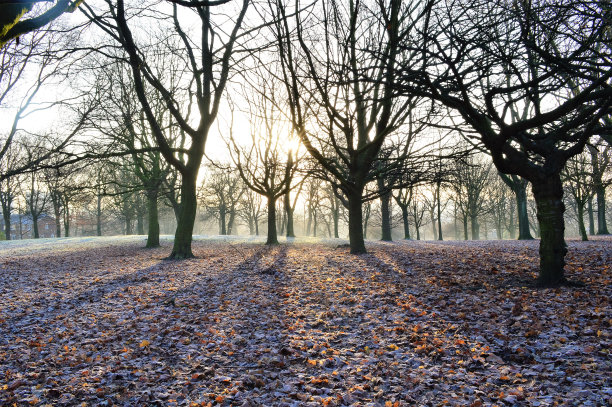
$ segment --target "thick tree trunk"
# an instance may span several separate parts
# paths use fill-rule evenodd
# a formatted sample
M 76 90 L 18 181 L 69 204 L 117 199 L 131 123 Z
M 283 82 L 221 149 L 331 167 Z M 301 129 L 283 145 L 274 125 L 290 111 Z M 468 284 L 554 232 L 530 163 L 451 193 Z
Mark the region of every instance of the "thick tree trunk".
M 220 215 L 219 222 L 219 234 L 223 236 L 227 234 L 226 225 L 226 211 L 224 206 L 221 206 L 219 212 L 219 217 Z
M 254 235 L 255 231 L 254 222 L 252 219 L 249 219 L 248 222 L 249 231 L 249 235 Z
M 230 235 L 234 234 L 234 225 L 235 221 L 236 213 L 235 207 L 231 207 L 233 208 L 229 211 L 229 215 L 227 231 L 228 235 Z
M 607 227 L 606 218 L 606 209 L 605 190 L 604 186 L 600 184 L 596 186 L 595 190 L 596 194 L 597 208 L 597 235 L 606 235 L 610 234 Z
M 284 207 L 286 214 L 287 224 L 286 237 L 290 238 L 295 237 L 294 226 L 294 218 L 293 220 L 294 211 L 291 205 L 289 193 L 288 191 L 284 196 Z
M 564 258 L 567 252 L 566 244 L 564 238 L 564 232 L 565 228 L 563 215 L 565 208 L 563 201 L 563 191 L 561 179 L 559 174 L 555 174 L 544 179 L 532 183 L 532 190 L 535 198 L 537 209 L 537 216 L 541 238 L 539 251 L 540 255 L 540 260 L 539 283 L 544 286 L 553 286 L 565 282 L 564 273 L 564 267 L 565 263 Z
M 519 226 L 519 233 L 518 240 L 533 240 L 530 230 L 529 220 L 527 206 L 527 183 L 522 183 L 524 184 L 514 189 L 517 207 L 517 214 Z
M 5 238 L 7 240 L 11 240 L 11 228 L 10 211 L 3 211 L 3 218 L 4 222 Z
M 137 214 L 137 234 L 140 235 L 144 235 L 144 218 L 142 212 L 139 211 Z
M 64 211 L 64 236 L 69 238 L 70 234 L 70 217 L 69 206 L 65 204 Z
M 36 239 L 40 238 L 39 237 L 38 218 L 38 216 L 36 216 L 32 215 L 33 229 L 33 237 Z
M 278 244 L 277 232 L 276 217 L 276 203 L 273 197 L 267 197 L 268 199 L 267 207 L 268 211 L 268 232 L 267 236 L 266 245 L 274 245 Z
M 352 192 L 348 197 L 349 226 L 349 237 L 350 253 L 355 254 L 366 253 L 363 228 L 364 229 L 362 207 L 362 197 L 361 190 Z
M 514 239 L 515 237 L 515 227 L 514 214 L 515 212 L 513 207 L 510 208 L 509 220 L 508 225 L 509 225 L 508 230 L 510 239 Z
M 380 197 L 381 207 L 381 215 L 382 219 L 381 228 L 382 235 L 381 240 L 384 241 L 392 241 L 391 228 L 391 220 L 390 197 L 391 197 L 390 193 L 386 193 Z
M 151 190 L 153 191 L 148 191 L 147 196 L 148 225 L 148 234 L 146 246 L 148 248 L 154 248 L 160 246 L 160 230 L 158 216 L 158 195 L 157 190 Z
M 256 218 L 254 222 L 255 224 L 255 235 L 258 236 L 259 236 L 259 224 L 257 219 Z
M 387 242 L 394 240 L 391 236 L 391 193 L 388 192 L 380 196 L 380 204 L 381 226 L 381 236 L 380 240 Z M 378 183 L 378 187 L 381 189 L 386 188 L 384 183 L 381 179 Z
M 594 235 L 595 233 L 594 216 L 593 209 L 592 196 L 590 196 L 587 200 L 587 207 L 588 223 L 589 227 L 588 231 L 588 235 Z
M 194 257 L 191 247 L 197 207 L 196 186 L 196 178 L 197 174 L 184 174 L 181 186 L 181 203 L 179 206 L 179 216 L 176 229 L 173 249 L 168 259 L 182 259 Z
M 55 217 L 55 221 L 56 231 L 55 235 L 57 238 L 61 237 L 61 210 L 60 205 L 57 198 L 57 194 L 54 194 L 53 204 L 53 208 Z
M 401 206 L 403 224 L 404 232 L 404 238 L 405 240 L 409 240 L 411 239 L 409 225 L 408 217 L 409 215 L 407 206 Z
M 469 240 L 468 229 L 468 220 L 467 215 L 464 215 L 462 220 L 463 222 L 464 236 L 464 240 Z
M 478 222 L 477 216 L 472 215 L 470 217 L 472 240 L 479 240 L 480 238 L 479 231 L 480 233 L 480 226 Z
M 588 241 L 588 238 L 585 225 L 584 218 L 584 204 L 577 202 L 576 201 L 578 219 L 579 231 L 581 238 L 582 241 Z
M 130 217 L 126 217 L 125 222 L 125 234 L 128 235 L 132 235 L 133 233 L 133 229 L 132 218 Z

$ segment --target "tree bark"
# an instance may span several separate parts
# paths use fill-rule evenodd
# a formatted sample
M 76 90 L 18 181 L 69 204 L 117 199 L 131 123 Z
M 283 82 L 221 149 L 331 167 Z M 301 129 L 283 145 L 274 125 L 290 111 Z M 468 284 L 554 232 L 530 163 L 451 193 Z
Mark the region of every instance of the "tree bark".
M 10 211 L 3 211 L 4 226 L 5 234 L 5 239 L 7 240 L 11 240 L 11 228 Z
M 362 203 L 362 194 L 360 189 L 348 195 L 349 229 L 349 239 L 350 253 L 355 254 L 366 253 L 365 243 L 364 241 Z
M 589 227 L 588 231 L 588 235 L 594 235 L 595 233 L 594 217 L 593 208 L 592 196 L 589 196 L 587 200 L 587 207 L 588 223 Z
M 597 235 L 606 235 L 610 234 L 607 227 L 606 218 L 606 207 L 605 192 L 605 188 L 602 183 L 595 186 L 597 206 Z
M 38 216 L 35 216 L 33 212 L 32 214 L 33 230 L 33 237 L 36 239 L 40 238 L 39 237 L 38 218 Z
M 576 202 L 578 219 L 579 231 L 581 238 L 582 241 L 588 241 L 588 238 L 585 225 L 584 218 L 584 204 L 580 202 Z
M 144 235 L 144 222 L 143 215 L 141 211 L 138 211 L 137 216 L 136 214 L 137 220 L 137 234 L 140 235 Z
M 564 232 L 565 228 L 563 215 L 565 208 L 563 201 L 563 190 L 560 175 L 557 173 L 532 183 L 532 190 L 535 198 L 537 210 L 537 216 L 541 238 L 539 251 L 540 255 L 540 268 L 538 281 L 541 286 L 554 286 L 565 282 L 564 271 L 564 267 L 565 263 L 564 258 L 567 253 L 567 247 L 564 238 Z
M 392 241 L 391 228 L 391 221 L 390 198 L 390 192 L 385 194 L 381 195 L 380 199 L 381 203 L 381 215 L 382 219 L 381 230 L 382 234 L 381 241 Z
M 514 193 L 517 207 L 517 214 L 519 226 L 519 233 L 518 240 L 534 240 L 533 236 L 531 235 L 529 221 L 527 206 L 527 188 L 528 182 L 521 180 L 525 182 L 516 182 L 511 185 Z
M 227 235 L 226 224 L 226 209 L 224 205 L 223 204 L 220 208 L 219 213 L 220 218 L 219 223 L 220 231 L 219 229 L 219 234 L 223 236 Z
M 339 209 L 336 207 L 333 214 L 334 232 L 334 238 L 338 239 L 339 237 Z
M 287 224 L 286 237 L 291 238 L 295 237 L 294 226 L 294 222 L 293 218 L 294 212 L 293 208 L 291 206 L 289 191 L 284 195 L 284 207 L 286 214 Z
M 438 235 L 438 240 L 441 241 L 443 240 L 442 228 L 441 219 L 441 201 L 440 190 L 441 186 L 440 182 L 437 182 L 437 191 L 436 195 L 437 199 L 437 213 Z
M 101 203 L 102 199 L 102 195 L 98 195 L 97 198 L 97 203 L 96 220 L 96 224 L 97 236 L 102 236 L 102 223 L 101 225 L 102 212 Z
M 70 235 L 70 217 L 69 206 L 65 204 L 64 211 L 64 237 L 69 237 Z
M 408 209 L 407 205 L 405 206 L 400 206 L 402 214 L 403 225 L 404 229 L 404 238 L 405 240 L 409 240 L 411 239 L 409 225 L 408 217 L 409 217 Z
M 268 213 L 268 233 L 266 243 L 266 245 L 274 245 L 278 244 L 277 232 L 276 221 L 276 203 L 274 197 L 267 197 L 268 201 L 267 205 Z
M 175 234 L 173 249 L 168 259 L 184 259 L 194 257 L 191 249 L 191 245 L 196 214 L 197 205 L 196 188 L 196 174 L 183 174 L 181 189 L 181 202 L 179 206 L 179 217 Z
M 479 234 L 480 230 L 480 226 L 478 222 L 477 216 L 473 215 L 470 218 L 471 228 L 471 232 L 472 240 L 479 240 L 480 238 Z
M 148 234 L 146 246 L 148 248 L 154 248 L 160 246 L 160 230 L 158 216 L 158 194 L 157 190 L 152 190 L 147 192 L 147 201 L 148 223 Z

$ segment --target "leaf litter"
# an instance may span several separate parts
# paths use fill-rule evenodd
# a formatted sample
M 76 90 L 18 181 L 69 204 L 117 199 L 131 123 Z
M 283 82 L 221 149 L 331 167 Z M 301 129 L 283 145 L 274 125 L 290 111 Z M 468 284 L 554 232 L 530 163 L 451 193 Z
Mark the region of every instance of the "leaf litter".
M 17 251 L 0 259 L 0 405 L 209 405 L 276 406 L 531 405 L 610 405 L 612 401 L 612 343 L 611 276 L 612 240 L 602 239 L 586 243 L 570 241 L 566 268 L 568 277 L 586 282 L 583 288 L 536 289 L 532 283 L 537 273 L 537 242 L 421 242 L 369 243 L 367 255 L 349 255 L 348 248 L 321 244 L 296 244 L 271 247 L 210 241 L 194 243 L 195 260 L 165 261 L 169 246 L 147 251 L 132 243 L 99 247 L 63 246 L 61 251 Z

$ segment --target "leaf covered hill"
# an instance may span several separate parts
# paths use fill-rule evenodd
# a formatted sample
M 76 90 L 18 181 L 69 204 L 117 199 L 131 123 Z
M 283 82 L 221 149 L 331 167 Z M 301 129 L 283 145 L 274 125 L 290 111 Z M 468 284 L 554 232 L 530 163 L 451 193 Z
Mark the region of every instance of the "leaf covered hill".
M 318 244 L 299 244 L 270 247 L 222 242 L 198 242 L 194 247 L 197 258 L 179 262 L 162 260 L 170 249 L 143 250 L 135 244 L 63 247 L 59 250 L 27 252 L 27 246 L 0 254 L 0 405 L 176 405 L 322 405 L 326 406 L 357 405 L 387 406 L 414 405 L 606 405 L 612 401 L 611 362 L 612 337 L 611 280 L 612 240 L 569 243 L 567 276 L 587 283 L 581 288 L 538 289 L 532 284 L 537 273 L 537 242 L 410 242 L 371 244 L 368 255 L 350 255 L 347 248 Z

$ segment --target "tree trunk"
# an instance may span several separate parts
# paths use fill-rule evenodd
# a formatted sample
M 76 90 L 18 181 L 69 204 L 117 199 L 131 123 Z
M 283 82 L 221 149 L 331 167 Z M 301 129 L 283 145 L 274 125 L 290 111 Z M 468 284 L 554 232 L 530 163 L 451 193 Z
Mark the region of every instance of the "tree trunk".
M 234 226 L 236 214 L 236 210 L 234 205 L 232 207 L 229 212 L 229 216 L 228 223 L 227 231 L 228 235 L 230 235 L 234 234 Z
M 144 222 L 143 215 L 141 211 L 138 211 L 137 216 L 136 214 L 137 220 L 137 234 L 140 235 L 144 235 Z
M 511 206 L 510 210 L 508 226 L 509 238 L 514 240 L 515 236 L 515 223 L 514 216 L 515 208 Z
M 463 215 L 463 222 L 464 236 L 464 240 L 469 240 L 468 229 L 468 220 L 467 215 Z
M 266 245 L 274 245 L 278 244 L 277 234 L 276 215 L 276 203 L 273 197 L 269 196 L 267 204 L 268 214 L 268 232 L 267 236 Z
M 595 234 L 594 215 L 593 207 L 592 196 L 589 196 L 587 200 L 587 206 L 588 222 L 589 226 L 588 235 L 593 235 Z
M 133 233 L 133 231 L 132 226 L 133 228 L 132 222 L 132 218 L 130 217 L 126 217 L 125 220 L 125 235 L 132 235 Z
M 437 213 L 438 233 L 438 240 L 441 241 L 443 240 L 442 228 L 441 221 L 441 203 L 440 188 L 441 186 L 439 181 L 437 184 Z
M 220 219 L 219 217 L 219 234 L 223 236 L 227 235 L 226 224 L 226 213 L 225 206 L 221 205 L 219 212 Z
M 11 228 L 10 211 L 8 211 L 4 210 L 3 213 L 5 235 L 5 240 L 11 240 Z
M 537 216 L 541 238 L 539 251 L 540 255 L 540 260 L 539 283 L 544 286 L 553 286 L 565 282 L 564 273 L 564 267 L 565 263 L 564 258 L 567 252 L 566 244 L 564 238 L 564 232 L 565 228 L 563 216 L 565 209 L 563 201 L 563 191 L 561 179 L 559 174 L 555 174 L 544 179 L 532 183 L 532 190 L 535 198 L 537 209 Z
M 191 249 L 191 245 L 196 214 L 197 205 L 196 188 L 196 178 L 197 174 L 183 174 L 181 189 L 181 202 L 179 206 L 179 217 L 175 234 L 173 249 L 168 259 L 182 259 L 194 257 Z
M 579 231 L 581 238 L 582 241 L 588 241 L 584 219 L 584 203 L 580 202 L 576 202 L 578 219 Z
M 382 235 L 381 240 L 384 241 L 392 241 L 391 228 L 391 221 L 390 198 L 391 197 L 390 193 L 385 193 L 380 197 L 381 207 L 381 215 L 382 219 L 381 228 Z
M 401 206 L 402 217 L 404 230 L 404 238 L 405 240 L 409 240 L 411 239 L 409 225 L 408 217 L 409 215 L 407 206 Z
M 362 207 L 362 197 L 361 190 L 354 191 L 348 196 L 349 226 L 348 224 L 349 232 L 349 237 L 350 253 L 355 254 L 366 253 L 363 228 L 364 229 Z
M 40 238 L 39 237 L 38 220 L 38 216 L 34 216 L 33 212 L 32 214 L 33 230 L 33 237 L 36 239 Z
M 470 216 L 470 217 L 472 240 L 479 240 L 480 238 L 479 234 L 480 228 L 480 226 L 478 222 L 477 216 L 474 215 Z
M 97 199 L 97 203 L 96 220 L 96 224 L 97 236 L 102 236 L 102 225 L 101 221 L 102 215 L 102 210 L 101 206 L 102 196 L 98 194 Z
M 293 220 L 294 211 L 291 206 L 289 192 L 284 195 L 284 207 L 286 214 L 287 224 L 286 237 L 291 238 L 295 237 L 294 226 L 294 218 Z
M 517 207 L 517 214 L 519 226 L 519 233 L 518 240 L 533 240 L 530 230 L 529 220 L 527 206 L 527 183 L 523 183 L 523 184 L 514 189 Z
M 254 220 L 255 226 L 255 235 L 258 236 L 259 236 L 259 226 L 258 219 L 256 219 Z
M 601 183 L 595 187 L 597 206 L 597 235 L 606 235 L 610 234 L 607 227 L 606 218 L 606 207 L 605 192 L 605 188 Z
M 70 234 L 70 217 L 69 206 L 65 204 L 64 211 L 64 236 L 69 238 Z
M 61 210 L 59 200 L 57 197 L 57 194 L 53 194 L 53 199 L 52 199 L 55 218 L 55 222 L 56 230 L 55 236 L 58 238 L 61 237 Z
M 152 190 L 147 192 L 147 201 L 148 223 L 148 234 L 146 246 L 148 248 L 154 248 L 160 246 L 160 230 L 158 216 L 158 190 Z
M 334 233 L 334 238 L 338 239 L 339 237 L 339 210 L 336 206 L 336 208 L 333 213 Z

